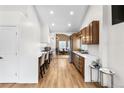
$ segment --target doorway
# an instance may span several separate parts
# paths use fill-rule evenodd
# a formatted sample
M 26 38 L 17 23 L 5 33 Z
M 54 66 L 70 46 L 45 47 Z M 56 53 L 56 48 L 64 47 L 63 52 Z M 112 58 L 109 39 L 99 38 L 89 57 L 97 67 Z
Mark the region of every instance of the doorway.
M 56 34 L 56 54 L 59 55 L 68 55 L 69 54 L 70 46 L 70 41 L 69 43 L 70 40 L 68 35 L 62 34 Z

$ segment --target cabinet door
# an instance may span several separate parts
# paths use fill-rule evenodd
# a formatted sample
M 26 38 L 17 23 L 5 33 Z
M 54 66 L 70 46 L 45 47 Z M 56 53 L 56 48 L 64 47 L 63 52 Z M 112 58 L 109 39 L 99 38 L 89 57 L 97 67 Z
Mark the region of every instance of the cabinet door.
M 82 33 L 81 38 L 82 44 L 85 44 L 86 43 L 86 39 L 85 38 L 86 34 L 85 31 L 86 33 L 86 28 L 85 28 L 81 30 Z
M 72 51 L 71 52 L 71 61 L 73 64 L 74 60 L 74 55 Z
M 79 56 L 73 53 L 74 62 L 73 62 L 76 68 L 79 70 Z
M 76 37 L 73 37 L 73 44 L 72 42 L 73 47 L 73 51 L 76 51 L 77 47 L 76 42 L 77 44 L 76 39 Z
M 75 64 L 77 69 L 79 70 L 79 57 L 80 56 L 76 55 L 75 54 L 76 58 Z
M 92 43 L 94 44 L 98 44 L 99 42 L 99 21 L 93 21 L 92 24 Z
M 79 71 L 80 71 L 84 79 L 84 58 L 82 57 L 80 57 L 79 65 L 80 67 Z
M 73 52 L 73 40 L 71 36 L 70 41 L 70 48 Z
M 76 67 L 76 56 L 73 52 L 73 62 Z
M 94 21 L 90 23 L 89 26 L 88 26 L 81 30 L 82 33 L 81 38 L 82 44 L 98 44 L 99 42 L 99 21 Z
M 90 44 L 94 43 L 93 42 L 93 38 L 92 34 L 93 36 L 92 29 L 93 31 L 92 27 L 92 23 L 90 23 L 89 26 L 90 37 L 89 40 L 90 40 Z
M 81 36 L 81 32 L 82 31 L 78 32 L 77 37 L 80 38 Z
M 85 35 L 86 43 L 87 44 L 91 44 L 92 43 L 91 38 L 92 35 L 91 34 L 90 28 L 91 27 L 87 26 L 85 32 L 86 30 L 86 37 Z
M 99 42 L 99 21 L 94 21 L 90 23 L 89 25 L 90 35 L 91 33 L 90 38 L 91 36 L 90 40 L 92 41 L 92 44 L 98 44 Z

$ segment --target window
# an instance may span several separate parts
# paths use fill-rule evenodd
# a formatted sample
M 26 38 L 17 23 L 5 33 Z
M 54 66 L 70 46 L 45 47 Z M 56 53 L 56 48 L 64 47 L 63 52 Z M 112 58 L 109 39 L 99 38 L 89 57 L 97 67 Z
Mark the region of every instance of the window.
M 65 49 L 66 47 L 66 41 L 59 41 L 59 47 L 60 51 L 61 49 Z

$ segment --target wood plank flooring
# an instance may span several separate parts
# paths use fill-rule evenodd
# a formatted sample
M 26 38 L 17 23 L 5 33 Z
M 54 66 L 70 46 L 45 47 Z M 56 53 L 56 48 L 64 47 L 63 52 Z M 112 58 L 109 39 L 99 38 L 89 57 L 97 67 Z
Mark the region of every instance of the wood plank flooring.
M 57 56 L 54 58 L 53 59 L 50 65 L 48 71 L 47 69 L 45 76 L 44 74 L 43 80 L 42 78 L 38 84 L 0 84 L 0 88 L 99 88 L 100 86 L 94 83 L 86 83 L 84 82 L 82 77 L 81 75 L 76 69 L 73 64 L 69 63 L 69 61 L 68 56 L 64 56 L 60 55 L 61 56 Z

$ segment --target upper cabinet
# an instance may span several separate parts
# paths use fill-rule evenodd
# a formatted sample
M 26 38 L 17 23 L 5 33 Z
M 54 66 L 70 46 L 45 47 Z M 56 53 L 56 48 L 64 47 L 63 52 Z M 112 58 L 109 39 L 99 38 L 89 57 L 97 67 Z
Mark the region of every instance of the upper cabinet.
M 91 33 L 91 36 L 92 44 L 99 44 L 99 21 L 94 21 L 89 24 L 89 29 Z
M 89 25 L 81 30 L 82 34 L 81 36 L 82 44 L 99 44 L 99 21 L 92 21 Z
M 70 38 L 70 43 L 72 51 L 76 51 L 80 49 L 80 39 L 81 35 L 80 37 L 81 33 L 79 36 L 79 33 L 73 33 Z
M 80 30 L 82 31 L 75 33 L 72 34 L 70 38 L 71 40 L 71 46 L 72 50 L 78 50 L 80 47 L 81 43 L 84 44 L 89 44 L 87 45 L 94 44 L 99 44 L 99 21 L 93 21 L 89 24 L 87 25 L 89 26 L 87 26 Z
M 77 38 L 80 38 L 82 34 L 81 31 L 76 33 Z
M 86 38 L 85 40 L 86 36 L 86 27 L 82 29 L 81 32 L 82 36 L 81 34 L 81 40 L 82 44 L 85 44 L 86 42 Z

